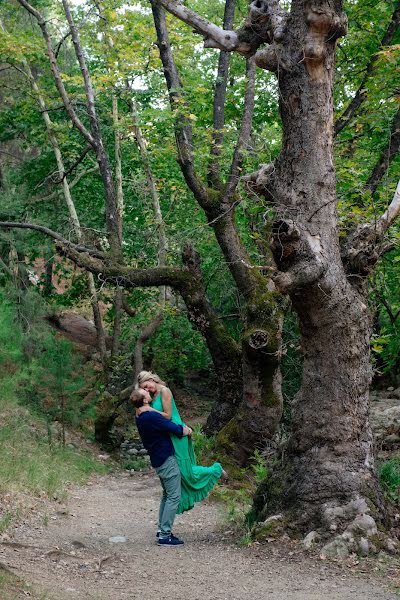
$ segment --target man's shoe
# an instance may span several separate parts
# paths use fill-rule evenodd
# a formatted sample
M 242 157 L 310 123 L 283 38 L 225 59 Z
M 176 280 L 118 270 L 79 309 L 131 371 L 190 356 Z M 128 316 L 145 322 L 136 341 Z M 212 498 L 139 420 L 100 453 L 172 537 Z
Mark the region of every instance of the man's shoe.
M 175 546 L 182 545 L 185 543 L 184 542 L 172 534 L 171 533 L 168 537 L 164 538 L 159 537 L 158 541 L 158 545 L 163 546 Z

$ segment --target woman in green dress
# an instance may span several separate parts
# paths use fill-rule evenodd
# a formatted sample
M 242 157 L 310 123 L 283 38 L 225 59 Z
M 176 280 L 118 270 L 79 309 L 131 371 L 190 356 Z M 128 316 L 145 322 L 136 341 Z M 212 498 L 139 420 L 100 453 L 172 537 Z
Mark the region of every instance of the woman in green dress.
M 197 466 L 191 437 L 179 438 L 171 433 L 171 439 L 174 446 L 176 459 L 181 473 L 181 498 L 177 513 L 180 514 L 193 508 L 194 504 L 204 499 L 221 476 L 225 474 L 220 463 L 216 462 L 209 467 Z M 151 405 L 144 406 L 138 411 L 154 410 L 159 412 L 165 417 L 177 424 L 184 425 L 177 408 L 171 392 L 162 380 L 154 373 L 143 371 L 138 374 L 138 387 L 148 391 L 153 399 Z

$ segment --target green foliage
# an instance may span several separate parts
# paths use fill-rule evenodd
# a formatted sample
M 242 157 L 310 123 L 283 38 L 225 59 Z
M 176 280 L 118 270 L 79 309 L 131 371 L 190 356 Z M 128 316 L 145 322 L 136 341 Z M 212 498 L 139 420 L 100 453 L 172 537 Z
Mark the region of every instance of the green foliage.
M 104 140 L 114 167 L 114 128 L 111 117 L 112 95 L 118 96 L 125 205 L 123 245 L 126 263 L 139 268 L 157 265 L 158 232 L 151 196 L 132 127 L 139 123 L 146 140 L 149 164 L 155 177 L 168 239 L 168 264 L 181 264 L 182 243 L 191 242 L 200 253 L 208 298 L 233 337 L 239 340 L 242 328 L 243 304 L 204 215 L 188 189 L 178 165 L 173 123 L 157 47 L 148 1 L 101 0 L 101 19 L 88 2 L 75 3 L 72 7 L 91 72 Z M 61 193 L 57 193 L 57 167 L 40 110 L 25 72 L 27 61 L 38 74 L 37 83 L 51 115 L 53 126 L 66 166 L 74 163 L 86 145 L 60 106 L 39 29 L 17 3 L 2 2 L 0 16 L 9 32 L 0 34 L 0 62 L 5 65 L 0 82 L 0 141 L 9 144 L 16 159 L 4 158 L 5 191 L 2 196 L 2 211 L 8 220 L 35 220 L 73 239 L 68 212 Z M 335 147 L 341 235 L 381 213 L 392 196 L 400 163 L 397 155 L 375 195 L 365 191 L 365 181 L 388 141 L 391 123 L 399 104 L 400 72 L 398 68 L 399 32 L 390 47 L 379 51 L 373 74 L 365 83 L 366 99 L 361 109 L 336 139 Z M 194 44 L 191 29 L 169 15 L 171 42 L 185 92 L 185 103 L 178 101 L 175 108 L 192 122 L 196 171 L 206 179 L 212 131 L 212 102 L 218 53 Z M 75 423 L 79 401 L 79 381 L 73 377 L 73 356 L 55 340 L 38 343 L 30 329 L 20 346 L 13 348 L 29 360 L 24 389 L 27 400 L 56 417 Z M 393 2 L 379 0 L 372 4 L 354 0 L 344 3 L 350 26 L 348 35 L 339 41 L 335 93 L 336 117 L 340 116 L 363 80 L 369 60 L 377 52 L 393 11 Z M 181 382 L 188 369 L 211 369 L 210 357 L 203 339 L 188 323 L 181 301 L 175 300 L 156 335 L 146 345 L 145 354 L 152 368 L 168 379 Z M 393 323 L 380 295 L 397 315 L 399 292 L 398 263 L 380 263 L 371 293 L 371 304 L 376 317 L 373 346 L 377 371 L 397 377 L 400 367 L 400 338 L 397 321 Z M 257 71 L 255 112 L 250 146 L 245 156 L 243 172 L 254 171 L 260 163 L 270 163 L 280 152 L 282 127 L 279 116 L 276 76 L 261 69 Z M 104 192 L 91 152 L 68 178 L 87 242 L 102 246 L 107 242 L 104 232 Z M 269 264 L 267 223 L 274 218 L 274 208 L 264 199 L 241 189 L 235 217 L 239 235 L 255 264 Z M 221 148 L 222 172 L 228 174 L 242 116 L 245 65 L 242 57 L 232 55 L 227 95 L 224 138 Z M 296 320 L 288 310 L 284 328 L 283 389 L 285 400 L 285 423 L 290 422 L 290 403 L 300 384 L 302 364 Z M 159 310 L 157 290 L 133 290 L 128 300 L 137 313 L 133 320 L 123 316 L 122 338 L 132 348 L 139 334 Z M 69 38 L 61 47 L 57 62 L 72 100 L 86 126 L 83 82 Z M 53 304 L 90 306 L 84 277 L 58 265 L 59 275 L 68 280 L 67 292 L 51 297 Z M 60 4 L 51 0 L 40 0 L 34 5 L 44 11 L 51 34 L 58 40 L 60 23 L 65 23 Z M 30 264 L 49 249 L 37 233 L 23 233 L 23 251 Z M 223 2 L 196 0 L 190 6 L 219 24 L 223 17 Z M 243 1 L 237 4 L 236 25 L 243 24 L 249 5 Z M 101 299 L 110 307 L 113 294 L 105 282 L 101 281 Z M 46 401 L 46 393 L 67 399 L 59 407 Z M 134 98 L 138 115 L 131 115 L 128 100 Z M 114 312 L 110 309 L 106 321 L 111 324 Z M 33 314 L 29 327 L 41 319 Z M 108 41 L 111 34 L 115 40 L 112 49 Z M 389 260 L 399 258 L 395 249 Z M 392 227 L 394 240 L 400 234 Z
M 372 348 L 374 360 L 374 366 L 377 380 L 382 376 L 392 385 L 397 386 L 399 382 L 400 372 L 400 304 L 399 300 L 400 282 L 400 270 L 398 266 L 398 260 L 400 256 L 399 248 L 397 248 L 384 257 L 378 266 L 370 282 L 370 308 L 373 315 L 373 325 Z
M 80 393 L 85 383 L 85 377 L 90 377 L 91 373 L 81 369 L 81 360 L 70 342 L 56 335 L 45 322 L 45 305 L 35 290 L 28 290 L 18 298 L 18 312 L 11 303 L 15 300 L 15 291 L 9 288 L 6 296 L 0 294 L 1 313 L 0 318 L 0 368 L 18 368 L 18 385 L 20 398 L 40 414 L 45 414 L 49 420 L 57 419 L 64 425 L 68 423 L 75 426 L 80 424 L 91 410 L 90 406 L 82 410 L 82 397 Z M 14 335 L 10 336 L 12 330 Z
M 395 456 L 379 466 L 379 475 L 381 484 L 388 499 L 395 504 L 398 505 L 400 501 L 400 456 Z
M 198 464 L 208 464 L 212 460 L 215 447 L 215 440 L 216 436 L 206 436 L 202 431 L 201 425 L 195 425 L 193 428 L 193 435 L 192 437 L 195 450 L 196 458 Z
M 256 483 L 260 483 L 265 480 L 269 472 L 265 458 L 258 449 L 256 450 L 252 458 L 251 463 L 251 468 L 254 474 L 254 478 Z

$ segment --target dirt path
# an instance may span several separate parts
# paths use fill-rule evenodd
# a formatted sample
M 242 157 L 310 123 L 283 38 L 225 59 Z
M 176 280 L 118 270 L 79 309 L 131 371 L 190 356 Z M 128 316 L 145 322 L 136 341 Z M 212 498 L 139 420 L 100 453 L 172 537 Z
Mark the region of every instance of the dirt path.
M 48 522 L 21 526 L 14 531 L 8 542 L 0 544 L 0 561 L 32 583 L 49 600 L 151 600 L 161 598 L 182 600 L 399 600 L 397 596 L 384 585 L 372 581 L 367 574 L 355 577 L 339 567 L 332 567 L 322 562 L 308 560 L 296 551 L 284 557 L 274 550 L 274 543 L 267 546 L 237 547 L 228 540 L 218 525 L 221 521 L 220 509 L 215 504 L 204 502 L 190 512 L 177 518 L 175 532 L 185 540 L 185 545 L 178 548 L 162 548 L 155 545 L 155 534 L 159 492 L 159 485 L 155 475 L 137 474 L 132 477 L 121 475 L 100 478 L 91 485 L 76 491 L 70 500 L 66 511 L 55 512 L 49 515 Z M 114 536 L 126 536 L 127 542 L 113 543 L 108 540 Z

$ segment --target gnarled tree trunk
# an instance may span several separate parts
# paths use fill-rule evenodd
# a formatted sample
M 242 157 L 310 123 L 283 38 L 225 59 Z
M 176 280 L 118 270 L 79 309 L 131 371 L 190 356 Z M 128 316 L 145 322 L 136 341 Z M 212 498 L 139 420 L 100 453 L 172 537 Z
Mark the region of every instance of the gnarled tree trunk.
M 274 203 L 277 217 L 273 227 L 272 249 L 277 267 L 274 280 L 278 290 L 289 295 L 299 318 L 304 359 L 302 384 L 294 403 L 292 433 L 283 465 L 266 485 L 261 486 L 255 502 L 256 509 L 263 514 L 278 509 L 285 509 L 295 527 L 305 531 L 318 527 L 334 529 L 354 518 L 356 512 L 345 508 L 363 500 L 374 515 L 381 518 L 384 513 L 381 494 L 375 473 L 371 431 L 368 421 L 368 393 L 371 376 L 369 357 L 370 325 L 366 299 L 358 278 L 348 278 L 341 258 L 337 228 L 335 171 L 333 161 L 333 117 L 332 94 L 336 39 L 345 33 L 346 19 L 338 2 L 321 1 L 311 4 L 294 0 L 281 47 L 275 46 L 277 62 L 283 65 L 278 72 L 280 107 L 284 130 L 282 151 L 272 168 L 263 169 L 255 182 Z

